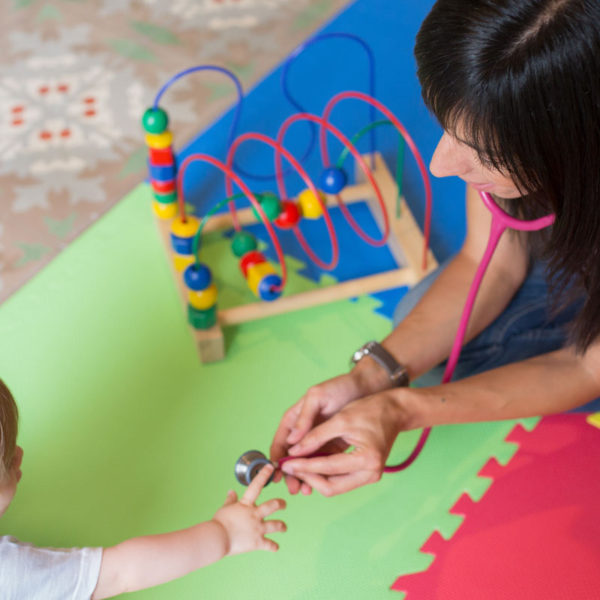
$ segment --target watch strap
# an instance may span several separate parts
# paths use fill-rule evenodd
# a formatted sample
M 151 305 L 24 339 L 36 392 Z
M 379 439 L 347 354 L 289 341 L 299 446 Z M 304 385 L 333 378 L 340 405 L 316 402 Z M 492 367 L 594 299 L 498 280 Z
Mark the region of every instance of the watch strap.
M 355 364 L 368 355 L 387 371 L 393 385 L 397 387 L 403 387 L 408 386 L 409 382 L 408 371 L 406 367 L 398 362 L 381 344 L 373 340 L 365 344 L 352 355 L 351 364 Z

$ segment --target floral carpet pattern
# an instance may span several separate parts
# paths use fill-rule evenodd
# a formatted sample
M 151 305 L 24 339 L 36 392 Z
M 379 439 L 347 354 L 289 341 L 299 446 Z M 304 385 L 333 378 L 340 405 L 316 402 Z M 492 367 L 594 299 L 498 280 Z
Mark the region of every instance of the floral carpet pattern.
M 139 119 L 160 85 L 176 72 L 193 64 L 212 63 L 234 70 L 246 88 L 257 81 L 325 21 L 350 2 L 345 0 L 130 0 L 3 0 L 0 4 L 0 183 L 0 303 L 15 291 L 146 175 L 146 156 Z M 209 76 L 182 83 L 168 101 L 181 141 L 202 130 L 235 99 L 233 86 L 222 78 Z

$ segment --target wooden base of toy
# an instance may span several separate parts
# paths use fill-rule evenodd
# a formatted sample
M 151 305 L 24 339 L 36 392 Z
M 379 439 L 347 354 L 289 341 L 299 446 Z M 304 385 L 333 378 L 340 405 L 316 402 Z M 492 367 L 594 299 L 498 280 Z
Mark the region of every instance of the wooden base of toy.
M 402 286 L 413 285 L 438 265 L 430 250 L 427 256 L 427 269 L 421 269 L 423 243 L 423 236 L 403 197 L 397 207 L 398 187 L 380 154 L 375 154 L 373 175 L 383 195 L 390 223 L 390 234 L 387 245 L 398 265 L 406 265 L 384 272 L 341 282 L 330 286 L 288 296 L 284 296 L 272 302 L 257 301 L 256 303 L 219 310 L 217 324 L 208 330 L 197 330 L 190 326 L 202 362 L 212 362 L 222 360 L 225 356 L 223 327 L 362 295 Z M 348 186 L 340 194 L 346 204 L 361 201 L 366 201 L 377 223 L 382 227 L 383 219 L 373 188 L 367 183 L 361 170 L 357 169 L 357 184 Z M 165 246 L 184 308 L 184 314 L 187 315 L 187 291 L 180 273 L 175 270 L 170 240 L 170 221 L 157 219 L 161 238 Z M 205 232 L 232 228 L 232 220 L 229 213 L 222 213 L 211 218 L 206 225 Z M 257 222 L 252 210 L 248 208 L 237 211 L 241 226 Z M 327 196 L 327 204 L 332 206 L 337 204 L 335 196 Z M 365 157 L 370 165 L 370 155 Z

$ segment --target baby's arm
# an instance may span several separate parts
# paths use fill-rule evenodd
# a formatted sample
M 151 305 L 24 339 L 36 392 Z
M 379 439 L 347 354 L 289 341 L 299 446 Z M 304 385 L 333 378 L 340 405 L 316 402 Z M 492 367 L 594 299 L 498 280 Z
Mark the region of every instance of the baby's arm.
M 211 521 L 204 522 L 183 530 L 157 535 L 133 538 L 104 550 L 98 582 L 91 600 L 107 598 L 123 593 L 151 587 L 177 578 L 229 555 L 260 549 L 274 551 L 279 547 L 273 540 L 265 538 L 266 534 L 285 530 L 286 526 L 282 521 L 274 520 L 264 521 L 266 517 L 286 506 L 282 499 L 273 499 L 258 506 L 254 504 L 273 471 L 273 467 L 269 465 L 264 467 L 251 483 L 240 501 L 234 491 L 230 491 L 223 507 L 218 510 Z

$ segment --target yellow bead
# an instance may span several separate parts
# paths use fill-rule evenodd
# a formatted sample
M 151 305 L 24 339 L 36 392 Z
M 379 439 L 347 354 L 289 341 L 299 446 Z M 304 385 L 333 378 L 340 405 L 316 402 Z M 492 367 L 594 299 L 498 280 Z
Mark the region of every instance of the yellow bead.
M 309 189 L 304 189 L 298 196 L 297 200 L 303 217 L 310 219 L 317 219 L 322 216 L 323 210 L 318 200 L 313 191 Z M 321 191 L 317 191 L 322 202 L 325 203 L 326 197 Z
M 199 227 L 199 220 L 193 216 L 187 215 L 185 223 L 180 217 L 174 220 L 171 225 L 171 233 L 176 237 L 184 239 L 194 237 Z
M 149 148 L 158 149 L 165 149 L 171 146 L 173 140 L 173 136 L 171 132 L 167 130 L 159 134 L 146 133 L 145 138 L 146 143 Z
M 258 289 L 261 280 L 267 275 L 276 274 L 276 271 L 273 265 L 269 262 L 263 262 L 252 265 L 248 268 L 247 275 L 247 282 L 250 289 L 256 296 L 259 296 Z
M 182 255 L 173 253 L 173 259 L 175 268 L 178 272 L 182 272 L 191 264 L 196 260 L 192 254 L 188 255 Z
M 177 213 L 177 202 L 165 203 L 161 203 L 155 200 L 152 203 L 153 210 L 156 216 L 162 219 L 166 220 L 171 219 L 175 217 Z
M 215 284 L 214 283 L 201 292 L 189 291 L 188 295 L 189 303 L 195 308 L 199 310 L 207 310 L 216 304 L 217 300 L 218 292 Z

